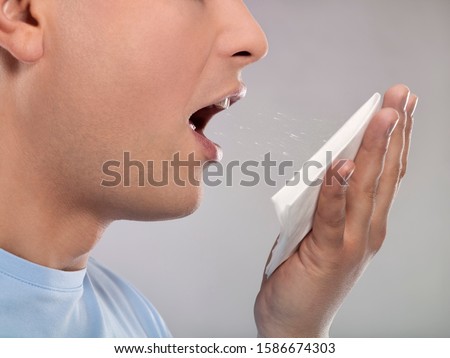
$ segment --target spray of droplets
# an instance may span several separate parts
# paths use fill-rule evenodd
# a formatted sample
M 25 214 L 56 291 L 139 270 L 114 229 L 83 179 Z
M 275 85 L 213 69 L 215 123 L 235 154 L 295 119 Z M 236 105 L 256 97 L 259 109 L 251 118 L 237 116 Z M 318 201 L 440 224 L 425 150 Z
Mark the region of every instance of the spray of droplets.
M 236 150 L 240 153 L 239 157 L 245 159 L 250 158 L 256 160 L 261 160 L 268 151 L 275 160 L 291 160 L 295 162 L 300 162 L 306 160 L 312 149 L 317 148 L 317 144 L 325 142 L 330 136 L 329 130 L 326 121 L 319 119 L 301 119 L 295 116 L 280 112 L 273 114 L 266 114 L 259 112 L 252 116 L 247 116 L 244 118 L 240 118 L 236 115 L 227 112 L 219 115 L 226 117 L 222 120 L 214 121 L 215 127 L 220 129 L 213 130 L 209 136 L 220 143 L 226 141 L 228 145 L 236 145 Z

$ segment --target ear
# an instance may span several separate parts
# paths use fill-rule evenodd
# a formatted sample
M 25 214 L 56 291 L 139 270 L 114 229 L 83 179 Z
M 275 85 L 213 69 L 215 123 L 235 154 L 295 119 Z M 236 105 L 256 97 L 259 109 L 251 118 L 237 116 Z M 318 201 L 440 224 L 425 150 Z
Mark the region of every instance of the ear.
M 43 30 L 38 21 L 35 13 L 35 2 L 43 0 L 0 0 L 0 45 L 19 61 L 25 63 L 35 63 L 42 57 L 44 52 L 43 39 Z

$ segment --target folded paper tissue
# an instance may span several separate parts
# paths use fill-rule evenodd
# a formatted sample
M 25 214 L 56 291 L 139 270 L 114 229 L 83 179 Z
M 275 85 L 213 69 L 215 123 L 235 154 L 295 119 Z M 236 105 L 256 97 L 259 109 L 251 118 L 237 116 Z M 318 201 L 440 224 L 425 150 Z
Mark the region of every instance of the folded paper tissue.
M 361 143 L 365 130 L 373 116 L 381 107 L 381 97 L 380 93 L 375 93 L 322 147 L 307 163 L 311 165 L 301 167 L 303 168 L 294 174 L 294 178 L 290 181 L 278 192 L 272 198 L 276 213 L 281 225 L 280 234 L 272 252 L 271 258 L 266 268 L 267 277 L 271 275 L 275 270 L 279 266 L 293 254 L 301 241 L 311 229 L 320 190 L 320 183 L 332 162 L 342 159 L 349 159 L 354 160 Z M 308 171 L 306 176 L 304 170 Z M 307 181 L 303 179 L 307 177 Z

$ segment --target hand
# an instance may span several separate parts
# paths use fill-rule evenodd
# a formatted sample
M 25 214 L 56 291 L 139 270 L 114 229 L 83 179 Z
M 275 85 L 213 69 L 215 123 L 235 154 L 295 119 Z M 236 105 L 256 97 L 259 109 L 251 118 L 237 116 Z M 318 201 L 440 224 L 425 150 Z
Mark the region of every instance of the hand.
M 332 322 L 343 301 L 385 239 L 388 213 L 401 180 L 405 174 L 412 127 L 413 115 L 417 102 L 417 96 L 410 93 L 409 89 L 403 85 L 398 85 L 389 89 L 384 96 L 383 107 L 374 117 L 367 129 L 361 146 L 354 162 L 349 160 L 337 171 L 343 178 L 352 177 L 342 180 L 330 177 L 331 171 L 327 171 L 328 185 L 322 185 L 312 229 L 301 243 L 297 251 L 274 272 L 268 279 L 264 279 L 255 303 L 255 317 L 259 337 L 327 337 Z M 393 126 L 396 126 L 391 135 L 388 134 Z

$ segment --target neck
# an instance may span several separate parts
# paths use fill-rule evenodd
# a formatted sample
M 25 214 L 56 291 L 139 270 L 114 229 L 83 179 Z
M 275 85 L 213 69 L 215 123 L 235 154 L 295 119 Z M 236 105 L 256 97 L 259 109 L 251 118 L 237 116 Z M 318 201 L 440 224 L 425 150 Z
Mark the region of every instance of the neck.
M 48 175 L 40 173 L 38 168 L 33 165 L 33 159 L 26 155 L 27 151 L 18 150 L 17 143 L 2 136 L 0 143 L 0 248 L 29 261 L 51 268 L 68 271 L 75 271 L 85 267 L 91 250 L 100 238 L 108 223 L 99 219 L 93 212 L 76 204 L 76 200 L 67 192 L 63 192 L 64 185 L 59 184 Z
M 64 271 L 76 271 L 85 267 L 90 253 L 102 234 L 105 227 L 88 215 L 81 212 L 64 213 L 60 210 L 54 210 L 55 208 L 48 207 L 44 209 L 42 203 L 32 202 L 28 200 L 25 206 L 19 207 L 13 204 L 7 208 L 3 205 L 0 209 L 0 248 L 22 258 L 40 265 Z

